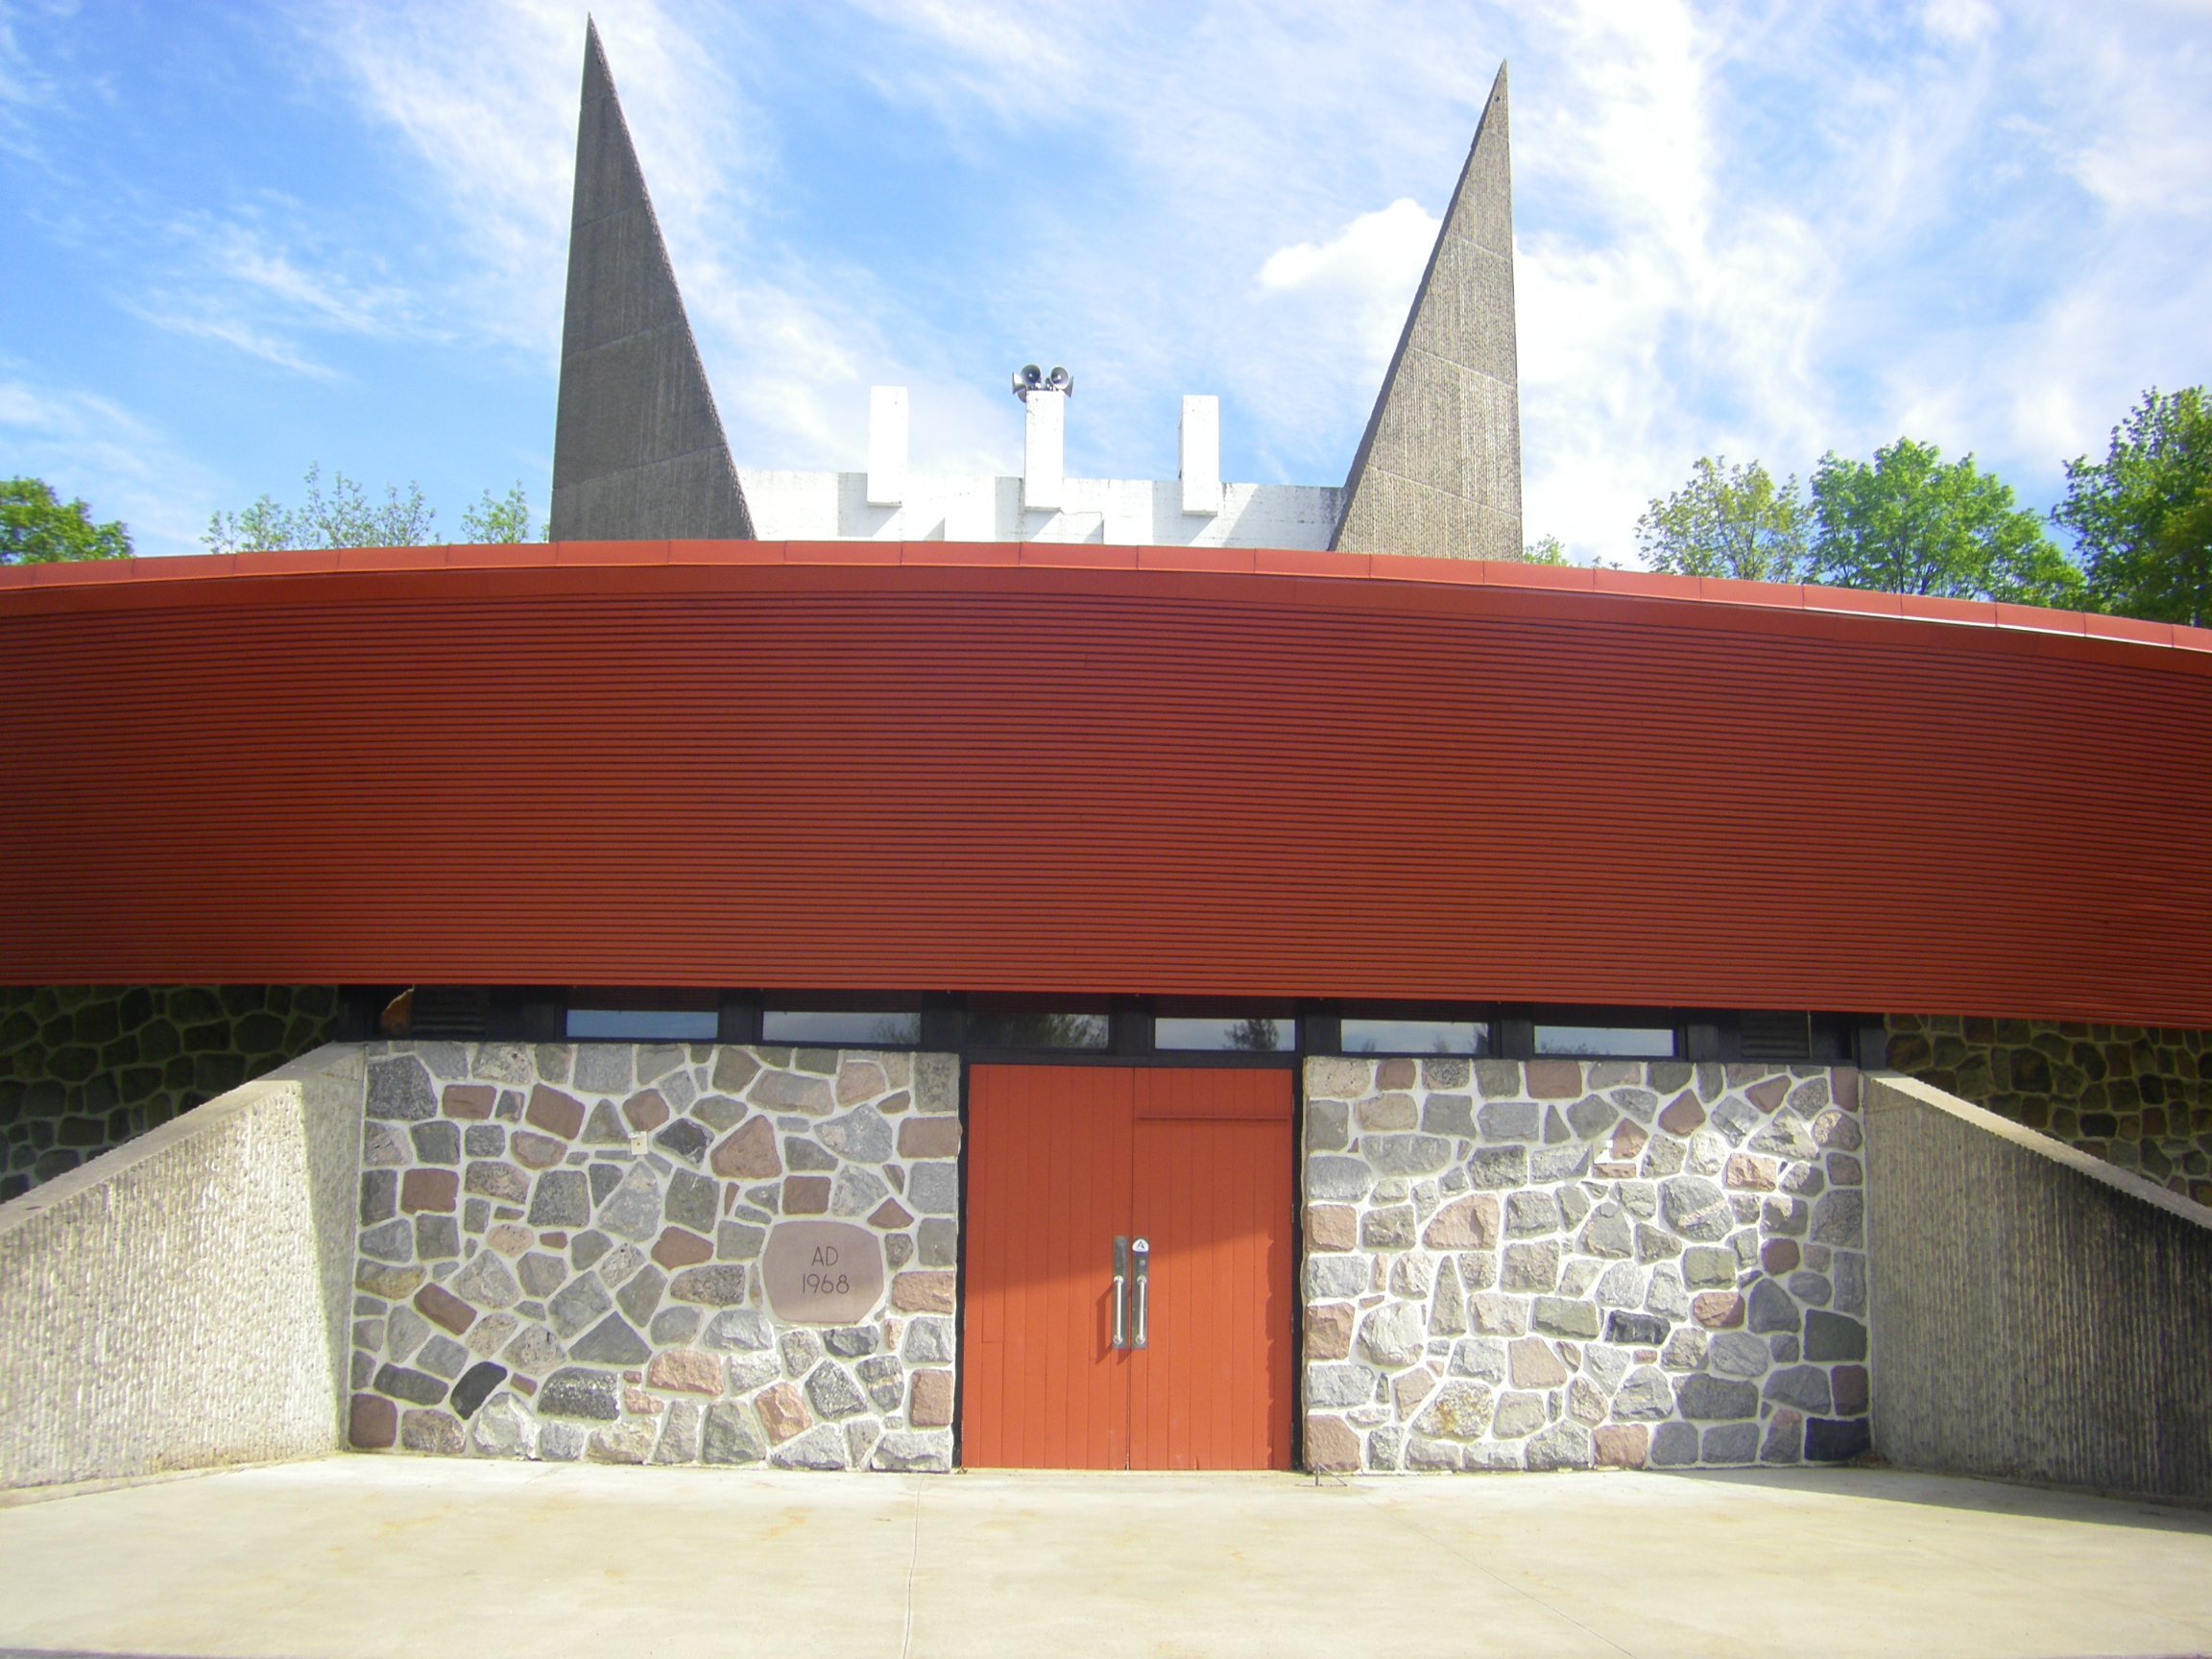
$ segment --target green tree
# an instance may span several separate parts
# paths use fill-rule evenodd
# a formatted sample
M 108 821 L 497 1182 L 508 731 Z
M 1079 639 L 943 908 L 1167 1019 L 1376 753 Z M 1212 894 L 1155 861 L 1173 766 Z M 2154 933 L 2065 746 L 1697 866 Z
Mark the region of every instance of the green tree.
M 404 499 L 396 486 L 387 485 L 383 503 L 371 503 L 361 484 L 334 472 L 331 493 L 324 495 L 317 463 L 306 471 L 307 500 L 301 510 L 290 511 L 265 493 L 240 514 L 214 513 L 202 541 L 215 552 L 360 546 L 403 546 L 430 544 L 435 509 L 426 506 L 420 486 L 411 482 Z
M 1662 499 L 1654 497 L 1635 527 L 1638 543 L 1651 568 L 1668 573 L 1781 583 L 1802 581 L 1807 559 L 1806 510 L 1794 474 L 1779 487 L 1760 462 L 1730 468 L 1722 456 L 1698 458 L 1687 486 Z
M 132 545 L 126 526 L 121 521 L 93 522 L 88 506 L 82 498 L 63 503 L 42 479 L 21 476 L 0 481 L 0 565 L 114 559 L 132 556 Z
M 1564 565 L 1571 563 L 1560 540 L 1555 535 L 1547 535 L 1526 544 L 1521 562 L 1551 565 Z
M 489 488 L 484 492 L 480 502 L 463 510 L 461 525 L 465 541 L 471 543 L 518 542 L 531 541 L 531 512 L 523 486 L 517 480 L 503 498 L 494 498 Z
M 2201 386 L 2166 396 L 2152 388 L 2112 432 L 2107 457 L 2101 463 L 2081 457 L 2067 463 L 2068 493 L 2051 517 L 2075 534 L 2083 556 L 2090 592 L 2100 608 L 2121 614 L 2201 626 L 2212 625 L 2212 402 Z
M 2081 572 L 2046 538 L 2039 516 L 2017 507 L 2009 486 L 1977 469 L 1972 456 L 1943 465 L 1937 446 L 1901 438 L 1866 463 L 1824 455 L 1813 477 L 1809 579 L 1821 584 L 1925 595 L 1991 599 L 2046 606 L 2078 607 L 2086 595 Z

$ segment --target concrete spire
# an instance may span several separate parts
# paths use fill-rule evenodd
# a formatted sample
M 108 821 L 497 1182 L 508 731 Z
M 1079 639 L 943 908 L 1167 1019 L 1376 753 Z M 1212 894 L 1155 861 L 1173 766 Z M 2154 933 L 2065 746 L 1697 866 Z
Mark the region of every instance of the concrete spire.
M 1333 548 L 1465 558 L 1516 559 L 1523 554 L 1507 73 L 1502 66 L 1350 473 Z
M 588 20 L 576 163 L 550 516 L 553 540 L 751 539 L 754 529 L 595 26 Z

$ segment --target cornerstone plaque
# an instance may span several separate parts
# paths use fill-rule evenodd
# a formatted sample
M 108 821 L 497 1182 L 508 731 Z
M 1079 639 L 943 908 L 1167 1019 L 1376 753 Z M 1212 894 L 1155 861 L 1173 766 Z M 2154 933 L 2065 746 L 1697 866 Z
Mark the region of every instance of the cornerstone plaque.
M 761 1274 L 774 1316 L 790 1324 L 851 1325 L 867 1317 L 880 1298 L 885 1279 L 881 1246 L 874 1234 L 855 1224 L 832 1221 L 799 1220 L 779 1222 L 771 1229 L 762 1255 Z

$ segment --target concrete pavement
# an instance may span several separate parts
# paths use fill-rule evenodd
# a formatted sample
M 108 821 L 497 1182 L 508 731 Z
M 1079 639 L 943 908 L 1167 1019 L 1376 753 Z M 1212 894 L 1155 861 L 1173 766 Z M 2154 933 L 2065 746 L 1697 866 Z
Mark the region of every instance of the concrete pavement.
M 499 1659 L 505 1655 L 1349 1655 L 2118 1654 L 2212 1653 L 2212 1515 L 1879 1470 L 1458 1477 L 1321 1483 L 1290 1476 L 988 1474 L 903 1478 L 352 1457 L 208 1475 L 0 1507 L 0 1650 L 354 1659 Z

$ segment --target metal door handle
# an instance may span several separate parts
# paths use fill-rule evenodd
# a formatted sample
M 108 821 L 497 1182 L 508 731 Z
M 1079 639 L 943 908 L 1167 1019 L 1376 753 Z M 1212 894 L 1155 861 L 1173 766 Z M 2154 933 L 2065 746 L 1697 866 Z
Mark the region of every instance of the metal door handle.
M 1129 1238 L 1125 1236 L 1117 1236 L 1114 1241 L 1113 1305 L 1112 1348 L 1119 1350 L 1128 1348 L 1127 1307 L 1129 1273 Z
M 1134 1262 L 1134 1288 L 1135 1310 L 1132 1346 L 1137 1349 L 1147 1348 L 1149 1240 L 1142 1237 L 1135 1239 L 1131 1246 Z

